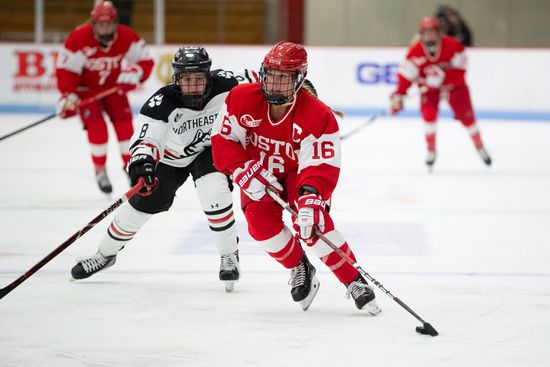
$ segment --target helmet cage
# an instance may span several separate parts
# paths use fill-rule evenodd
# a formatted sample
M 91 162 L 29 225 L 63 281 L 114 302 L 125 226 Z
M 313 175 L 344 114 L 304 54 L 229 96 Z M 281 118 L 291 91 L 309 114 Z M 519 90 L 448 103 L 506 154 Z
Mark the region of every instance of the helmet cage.
M 93 30 L 95 36 L 103 47 L 107 47 L 110 42 L 115 38 L 116 30 L 116 25 L 118 22 L 118 13 L 116 8 L 111 1 L 105 1 L 101 2 L 98 2 L 93 8 L 90 14 Z M 108 22 L 113 23 L 113 30 L 111 33 L 102 35 L 99 34 L 96 29 L 96 24 L 100 22 Z
M 194 109 L 201 108 L 204 104 L 210 93 L 211 89 L 211 85 L 210 70 L 212 61 L 203 47 L 181 47 L 176 53 L 172 64 L 173 72 L 172 79 L 178 93 L 183 103 L 184 107 Z M 192 93 L 183 93 L 180 83 L 182 76 L 188 73 L 205 73 L 206 81 L 204 92 L 200 94 Z
M 114 31 L 108 34 L 101 35 L 95 30 L 95 26 L 94 29 L 94 34 L 97 39 L 101 45 L 103 47 L 107 47 L 111 41 L 113 41 L 115 37 L 116 31 L 116 27 Z
M 259 84 L 264 97 L 269 104 L 278 105 L 283 105 L 289 103 L 293 98 L 296 93 L 302 86 L 305 79 L 305 73 L 301 71 L 285 71 L 269 68 L 268 69 L 263 63 L 259 72 Z M 274 87 L 278 82 L 268 81 L 268 75 L 270 71 L 279 71 L 285 73 L 294 73 L 293 83 L 288 83 L 288 87 L 285 91 L 278 88 L 279 92 L 274 91 Z

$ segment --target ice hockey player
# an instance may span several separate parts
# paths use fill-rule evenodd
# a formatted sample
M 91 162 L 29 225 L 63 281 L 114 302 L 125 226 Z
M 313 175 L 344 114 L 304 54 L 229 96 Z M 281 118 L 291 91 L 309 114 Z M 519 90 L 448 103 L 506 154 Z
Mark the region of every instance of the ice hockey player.
M 145 43 L 131 28 L 117 23 L 117 11 L 110 0 L 96 3 L 91 12 L 91 22 L 78 27 L 70 33 L 58 57 L 56 68 L 57 83 L 61 96 L 56 111 L 61 117 L 66 118 L 79 114 L 87 133 L 97 184 L 102 192 L 112 193 L 112 186 L 106 171 L 108 131 L 103 112 L 108 115 L 117 136 L 124 168 L 129 160 L 129 140 L 133 133 L 132 113 L 126 93 L 146 81 L 155 63 L 145 48 Z M 119 92 L 108 96 L 79 110 L 75 108 L 80 100 L 87 99 L 115 86 L 119 86 Z
M 291 294 L 294 301 L 299 303 L 303 310 L 308 309 L 317 293 L 320 284 L 314 267 L 309 261 L 298 239 L 283 222 L 282 209 L 266 192 L 267 186 L 278 191 L 283 199 L 292 205 L 298 213 L 294 228 L 298 235 L 346 287 L 359 309 L 364 309 L 374 315 L 380 312 L 374 292 L 354 267 L 345 262 L 337 253 L 315 235 L 314 227 L 318 228 L 345 253 L 354 259 L 354 254 L 341 234 L 337 231 L 329 213 L 329 201 L 337 183 L 340 171 L 340 136 L 334 113 L 322 102 L 301 88 L 307 74 L 307 52 L 303 46 L 288 42 L 278 42 L 266 55 L 261 65 L 259 82 L 236 87 L 228 95 L 213 129 L 212 141 L 214 164 L 222 172 L 232 175 L 234 183 L 241 188 L 241 205 L 248 224 L 249 233 L 269 255 L 286 268 L 291 270 Z
M 153 214 L 166 211 L 171 207 L 177 190 L 191 176 L 194 182 L 201 206 L 210 225 L 221 260 L 219 278 L 224 282 L 228 292 L 232 290 L 235 282 L 239 279 L 239 260 L 231 191 L 233 186 L 228 176 L 217 171 L 213 164 L 210 137 L 212 127 L 228 92 L 239 83 L 257 82 L 257 75 L 246 70 L 240 76 L 224 70 L 210 70 L 212 62 L 205 47 L 179 47 L 172 62 L 173 72 L 173 83 L 158 90 L 141 108 L 137 128 L 131 140 L 129 171 L 133 186 L 142 177 L 146 184 L 140 195 L 136 195 L 115 212 L 115 216 L 95 255 L 79 260 L 72 270 L 73 279 L 83 279 L 114 264 L 117 254 Z
M 460 42 L 449 36 L 442 36 L 439 21 L 434 17 L 426 17 L 421 20 L 419 28 L 420 40 L 413 43 L 409 49 L 405 60 L 398 70 L 397 80 L 397 88 L 390 96 L 392 114 L 396 114 L 403 109 L 403 98 L 412 84 L 417 83 L 422 90 L 420 107 L 422 116 L 425 123 L 425 137 L 427 144 L 427 152 L 426 163 L 431 171 L 436 159 L 436 123 L 438 115 L 440 99 L 445 97 L 454 113 L 454 118 L 460 121 L 467 130 L 483 162 L 489 166 L 492 162 L 491 158 L 484 146 L 475 117 L 470 97 L 469 89 L 465 81 L 466 65 L 465 48 Z

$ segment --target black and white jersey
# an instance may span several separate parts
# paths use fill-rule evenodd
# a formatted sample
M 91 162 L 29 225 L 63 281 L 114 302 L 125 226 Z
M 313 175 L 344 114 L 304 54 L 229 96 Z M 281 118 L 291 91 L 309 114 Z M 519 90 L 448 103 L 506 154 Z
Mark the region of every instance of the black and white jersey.
M 131 145 L 130 152 L 132 156 L 139 154 L 146 154 L 152 156 L 155 160 L 174 167 L 187 167 L 206 148 L 211 146 L 210 137 L 212 126 L 230 90 L 240 83 L 247 83 L 257 81 L 256 73 L 246 70 L 241 74 L 222 70 L 215 70 L 210 72 L 210 91 L 203 109 L 197 110 L 184 107 L 177 86 L 171 84 L 161 88 L 147 100 L 140 110 L 135 131 L 131 139 Z

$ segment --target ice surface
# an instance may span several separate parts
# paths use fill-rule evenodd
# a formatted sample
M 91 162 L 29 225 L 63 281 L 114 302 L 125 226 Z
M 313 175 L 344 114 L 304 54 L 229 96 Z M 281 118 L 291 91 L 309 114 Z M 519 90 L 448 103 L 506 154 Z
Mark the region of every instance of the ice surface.
M 378 289 L 377 296 L 383 312 L 376 318 L 357 311 L 352 301 L 344 298 L 345 289 L 311 253 L 310 258 L 317 268 L 322 288 L 307 313 L 292 302 L 287 283 L 290 274 L 257 247 L 247 234 L 242 214 L 237 210 L 242 276 L 233 293 L 227 294 L 217 276 L 219 259 L 191 183 L 181 188 L 171 211 L 154 217 L 119 256 L 116 266 L 85 281 L 69 282 L 69 272 L 75 258 L 93 254 L 111 218 L 105 220 L 0 301 L 0 366 L 318 366 L 548 366 L 550 331 L 550 123 L 483 121 L 479 125 L 495 164 L 490 169 L 483 165 L 461 125 L 444 120 L 439 124 L 438 157 L 433 174 L 428 174 L 423 162 L 425 151 L 422 125 L 417 119 L 380 119 L 343 143 L 343 168 L 332 211 L 337 227 L 342 231 L 357 254 L 359 264 L 441 333 L 437 338 L 418 335 L 414 330 L 420 323 Z M 107 199 L 95 186 L 85 135 L 76 119 L 64 121 L 52 120 L 0 143 L 0 287 L 9 284 L 92 219 L 128 188 L 114 143 L 110 145 L 108 168 L 116 193 Z M 42 118 L 38 115 L 0 115 L 0 136 Z M 363 120 L 356 118 L 344 121 L 342 131 L 349 131 Z

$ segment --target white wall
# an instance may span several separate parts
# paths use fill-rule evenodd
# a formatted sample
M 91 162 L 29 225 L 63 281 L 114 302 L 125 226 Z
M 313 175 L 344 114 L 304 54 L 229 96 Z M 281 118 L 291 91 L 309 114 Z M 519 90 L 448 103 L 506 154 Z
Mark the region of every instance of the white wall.
M 309 59 L 309 77 L 317 87 L 320 97 L 328 104 L 336 108 L 367 114 L 373 109 L 387 106 L 388 96 L 394 88 L 395 69 L 405 55 L 405 48 L 327 47 L 308 47 Z M 475 108 L 479 111 L 500 111 L 504 113 L 537 113 L 550 114 L 550 73 L 546 70 L 550 64 L 550 50 L 524 49 L 490 49 L 477 48 L 469 50 L 469 71 L 467 76 L 471 89 Z M 59 96 L 55 87 L 54 64 L 55 54 L 59 49 L 60 45 L 2 44 L 0 48 L 0 57 L 3 61 L 3 66 L 0 70 L 0 112 L 20 108 L 53 107 Z M 207 46 L 213 61 L 213 67 L 234 70 L 245 68 L 258 69 L 261 61 L 270 46 Z M 170 61 L 177 47 L 169 45 L 160 47 L 150 47 L 157 63 L 152 75 L 141 91 L 131 92 L 131 101 L 138 108 L 155 91 L 171 79 Z M 413 109 L 417 107 L 411 100 L 408 105 Z

